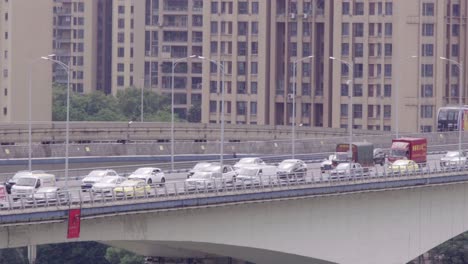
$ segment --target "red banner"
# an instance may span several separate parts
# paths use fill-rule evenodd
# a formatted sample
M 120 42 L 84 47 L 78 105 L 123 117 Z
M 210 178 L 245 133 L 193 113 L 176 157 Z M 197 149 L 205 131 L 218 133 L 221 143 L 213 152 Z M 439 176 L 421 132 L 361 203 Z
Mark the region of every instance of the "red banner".
M 68 239 L 75 238 L 79 238 L 80 232 L 80 219 L 81 209 L 70 209 L 69 211 L 68 224 L 68 230 L 67 237 Z

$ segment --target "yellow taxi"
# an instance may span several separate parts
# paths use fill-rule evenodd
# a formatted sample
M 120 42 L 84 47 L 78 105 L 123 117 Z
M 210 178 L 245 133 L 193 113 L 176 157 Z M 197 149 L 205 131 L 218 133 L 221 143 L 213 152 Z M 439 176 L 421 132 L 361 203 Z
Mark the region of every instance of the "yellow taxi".
M 388 170 L 391 172 L 411 172 L 418 171 L 419 169 L 419 165 L 415 162 L 412 160 L 401 159 L 395 161 L 391 164 L 389 165 Z
M 150 194 L 151 190 L 151 186 L 147 184 L 144 180 L 136 179 L 129 179 L 124 181 L 118 185 L 114 188 L 114 194 L 119 197 L 124 197 L 122 196 L 130 197 L 139 196 L 141 197 Z

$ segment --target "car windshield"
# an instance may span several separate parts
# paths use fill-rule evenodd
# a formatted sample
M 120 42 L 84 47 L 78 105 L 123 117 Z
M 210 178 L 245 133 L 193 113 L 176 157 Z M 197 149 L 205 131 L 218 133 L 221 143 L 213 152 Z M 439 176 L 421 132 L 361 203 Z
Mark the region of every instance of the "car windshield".
M 131 174 L 138 175 L 142 175 L 151 174 L 152 170 L 152 168 L 140 168 L 138 169 Z
M 394 162 L 393 165 L 402 166 L 407 166 L 409 163 L 409 161 L 405 160 L 398 160 Z
M 88 177 L 104 177 L 106 175 L 106 171 L 100 170 L 93 170 L 95 171 L 91 171 L 88 175 Z
M 132 187 L 137 185 L 140 181 L 132 180 L 126 180 L 120 184 L 120 186 L 127 187 Z
M 238 164 L 254 164 L 256 159 L 254 158 L 243 158 L 239 160 Z
M 459 153 L 457 152 L 447 152 L 445 156 L 446 157 L 451 157 L 449 158 L 455 157 L 459 157 Z
M 17 184 L 19 186 L 35 186 L 36 182 L 36 178 L 22 177 L 18 179 Z
M 190 178 L 201 179 L 209 179 L 211 174 L 210 172 L 195 172 L 195 174 Z
M 338 164 L 336 168 L 338 170 L 344 170 L 348 169 L 350 164 L 348 163 L 340 163 L 342 164 Z
M 213 165 L 209 166 L 205 168 L 204 167 L 202 171 L 205 172 L 220 172 L 221 168 L 220 170 L 221 166 L 219 165 Z
M 392 149 L 391 152 L 392 156 L 395 157 L 405 157 L 406 155 L 406 150 L 400 149 Z
M 194 167 L 193 169 L 196 170 L 200 170 L 207 167 L 211 165 L 210 163 L 197 163 Z
M 25 175 L 31 174 L 31 172 L 27 171 L 20 171 L 16 173 L 15 174 L 12 178 L 15 179 L 17 179 Z
M 98 183 L 114 183 L 116 182 L 118 178 L 116 177 L 105 177 Z
M 293 167 L 296 163 L 295 161 L 285 161 L 281 162 L 278 166 L 279 169 L 289 169 Z
M 337 153 L 335 156 L 337 160 L 347 160 L 348 156 L 347 153 Z
M 241 168 L 239 171 L 239 175 L 244 176 L 256 176 L 257 174 L 258 169 L 250 168 Z

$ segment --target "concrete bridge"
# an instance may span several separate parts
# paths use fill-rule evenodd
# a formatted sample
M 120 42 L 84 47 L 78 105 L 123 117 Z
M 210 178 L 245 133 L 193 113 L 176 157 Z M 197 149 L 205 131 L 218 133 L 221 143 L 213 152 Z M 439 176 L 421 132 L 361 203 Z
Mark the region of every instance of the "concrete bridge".
M 0 248 L 78 241 L 97 241 L 123 248 L 145 255 L 174 257 L 201 257 L 215 255 L 229 256 L 258 263 L 405 263 L 434 247 L 455 236 L 466 231 L 468 227 L 468 174 L 466 171 L 426 173 L 390 178 L 371 178 L 354 181 L 326 182 L 256 188 L 216 193 L 198 193 L 133 200 L 51 207 L 0 211 Z M 79 239 L 66 239 L 68 208 L 81 207 L 81 234 Z

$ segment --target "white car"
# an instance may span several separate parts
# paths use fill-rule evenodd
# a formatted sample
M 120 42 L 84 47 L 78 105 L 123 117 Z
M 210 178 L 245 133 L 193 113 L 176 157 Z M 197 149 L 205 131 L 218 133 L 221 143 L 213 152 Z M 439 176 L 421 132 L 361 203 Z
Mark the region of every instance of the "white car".
M 165 182 L 165 177 L 164 173 L 160 168 L 150 167 L 145 167 L 143 168 L 139 168 L 132 173 L 128 178 L 129 179 L 143 179 L 148 184 L 154 184 L 152 183 L 163 185 Z
M 198 171 L 202 171 L 206 168 L 212 165 L 211 164 L 210 162 L 199 162 L 188 172 L 187 177 L 188 178 L 190 178 L 194 173 Z
M 117 177 L 119 176 L 115 170 L 108 169 L 105 169 L 101 170 L 94 170 L 89 173 L 86 177 L 82 179 L 81 189 L 83 190 L 87 190 L 91 188 L 95 183 L 100 181 L 105 177 Z
M 91 191 L 97 193 L 103 193 L 103 194 L 107 193 L 111 193 L 114 188 L 121 183 L 127 179 L 125 177 L 117 176 L 118 177 L 112 176 L 108 176 L 106 177 L 105 177 L 100 181 L 96 183 L 92 186 Z
M 186 184 L 187 188 L 191 189 L 207 187 L 211 188 L 214 184 L 219 184 L 219 188 L 224 183 L 232 184 L 235 181 L 237 174 L 231 165 L 223 165 L 221 170 L 220 163 L 212 163 L 211 165 L 205 168 L 201 171 L 195 172 L 190 178 L 186 179 Z
M 328 159 L 326 159 L 322 162 L 321 162 L 320 166 L 322 173 L 326 173 L 325 172 L 333 169 L 333 160 L 336 159 L 336 155 L 334 154 L 330 155 L 329 155 Z
M 440 166 L 443 167 L 454 166 L 463 165 L 467 163 L 467 158 L 466 153 L 462 151 L 461 153 L 458 151 L 448 151 L 440 160 Z
M 242 158 L 233 166 L 236 171 L 242 167 L 258 165 L 266 165 L 266 164 L 261 158 L 257 157 L 250 157 L 246 158 Z

